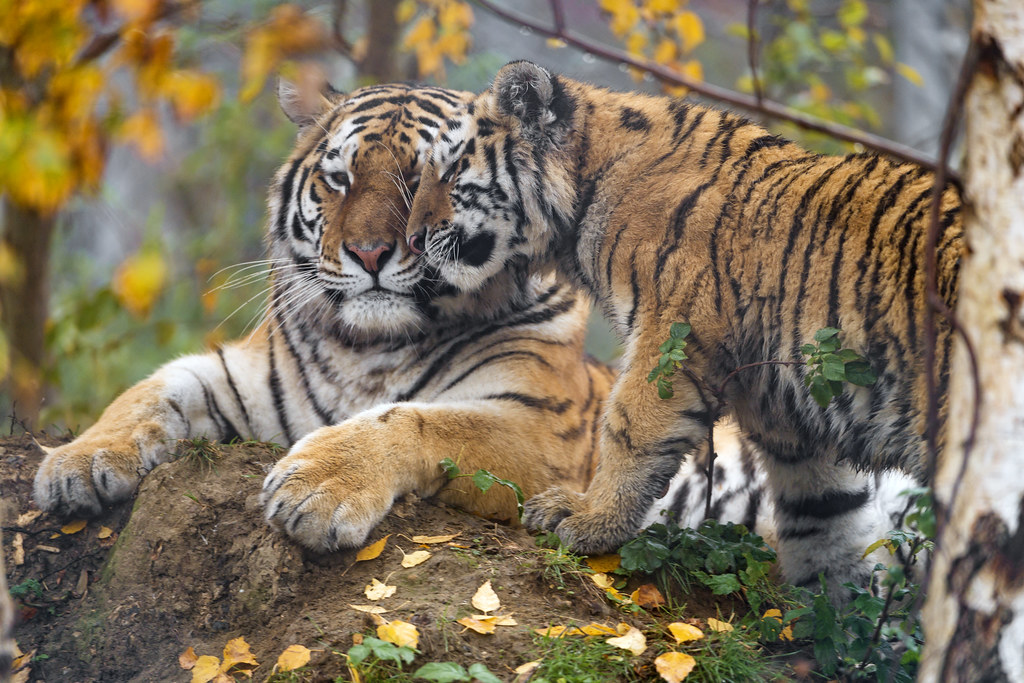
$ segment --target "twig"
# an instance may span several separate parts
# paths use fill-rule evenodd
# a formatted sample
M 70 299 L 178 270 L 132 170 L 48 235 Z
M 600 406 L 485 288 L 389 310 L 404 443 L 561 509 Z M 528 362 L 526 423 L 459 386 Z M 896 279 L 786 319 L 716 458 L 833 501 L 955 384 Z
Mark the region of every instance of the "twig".
M 763 106 L 763 93 L 762 84 L 758 72 L 757 60 L 759 41 L 756 25 L 757 12 L 759 0 L 748 0 L 747 26 L 748 60 L 748 64 L 751 72 L 752 84 L 756 100 L 759 106 Z
M 119 42 L 128 24 L 107 32 L 97 33 L 81 51 L 76 58 L 76 65 L 82 65 L 95 60 L 101 57 Z M 165 4 L 152 19 L 152 23 L 167 19 L 180 12 L 191 2 L 187 0 L 182 2 Z
M 332 26 L 332 39 L 336 50 L 345 56 L 355 61 L 353 54 L 353 46 L 345 37 L 343 33 L 343 26 L 348 4 L 347 0 L 335 0 L 333 7 Z
M 768 99 L 762 99 L 759 103 L 756 97 L 736 92 L 723 87 L 693 79 L 652 61 L 634 56 L 595 41 L 566 28 L 559 30 L 543 24 L 529 17 L 509 11 L 490 0 L 474 0 L 475 3 L 505 21 L 529 28 L 541 35 L 558 39 L 603 59 L 625 64 L 649 73 L 662 81 L 683 86 L 692 91 L 723 103 L 792 123 L 802 128 L 822 133 L 841 140 L 854 143 L 933 170 L 937 167 L 934 159 L 910 147 L 870 133 L 817 118 Z M 557 0 L 548 0 L 554 10 Z M 951 172 L 947 172 L 950 177 L 955 177 Z

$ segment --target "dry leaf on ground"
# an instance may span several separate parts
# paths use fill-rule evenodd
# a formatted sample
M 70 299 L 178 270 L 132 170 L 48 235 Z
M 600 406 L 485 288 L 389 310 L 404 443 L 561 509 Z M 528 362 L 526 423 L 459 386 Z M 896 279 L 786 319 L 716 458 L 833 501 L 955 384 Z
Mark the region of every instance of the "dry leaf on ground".
M 641 655 L 646 649 L 646 638 L 640 630 L 634 627 L 630 627 L 624 635 L 612 638 L 609 638 L 605 641 L 609 644 L 622 649 L 628 650 L 636 656 Z
M 408 554 L 403 553 L 403 558 L 401 564 L 403 567 L 408 568 L 414 567 L 428 560 L 433 555 L 429 551 L 423 550 L 419 550 Z
M 491 620 L 480 620 L 470 617 L 463 617 L 456 622 L 468 629 L 484 635 L 493 634 L 496 629 L 496 624 Z
M 243 637 L 238 637 L 228 641 L 223 651 L 224 667 L 225 672 L 234 666 L 245 665 L 250 665 L 255 668 L 259 663 L 251 652 L 249 644 L 245 641 Z
M 111 536 L 114 531 L 110 528 L 102 525 L 97 535 L 97 539 L 105 539 Z
M 43 514 L 42 510 L 30 510 L 19 515 L 14 524 L 19 527 L 26 527 L 38 518 Z
M 23 565 L 25 561 L 24 536 L 22 533 L 16 533 L 12 540 L 13 556 L 12 561 L 15 566 Z
M 472 598 L 471 603 L 474 607 L 482 612 L 492 612 L 500 607 L 500 600 L 492 588 L 491 582 L 489 579 L 479 587 Z
M 179 655 L 179 664 L 183 670 L 191 670 L 196 665 L 198 658 L 192 646 L 189 646 L 186 650 Z
M 584 558 L 584 562 L 589 568 L 598 573 L 607 573 L 619 568 L 621 560 L 620 556 L 616 554 L 608 554 Z
M 597 573 L 590 576 L 592 581 L 599 587 L 606 590 L 614 587 L 614 580 L 605 573 Z
M 675 622 L 668 625 L 669 631 L 678 643 L 696 640 L 704 638 L 704 633 L 698 628 L 689 624 L 679 622 Z
M 356 562 L 376 559 L 382 553 L 390 536 L 390 534 L 361 549 L 356 556 Z
M 662 679 L 670 683 L 678 683 L 687 677 L 696 665 L 696 661 L 691 655 L 677 652 L 668 652 L 657 657 L 654 661 L 657 670 Z
M 419 631 L 414 625 L 400 620 L 395 620 L 377 627 L 377 634 L 380 639 L 399 646 L 407 646 L 415 649 L 418 645 Z
M 367 599 L 376 601 L 382 599 L 387 598 L 393 595 L 398 588 L 392 585 L 388 585 L 372 577 L 371 584 L 364 587 L 364 593 Z
M 69 535 L 77 533 L 86 527 L 88 521 L 80 519 L 81 520 L 75 520 L 61 527 L 60 531 L 64 534 Z
M 664 597 L 654 584 L 642 584 L 630 595 L 630 599 L 636 604 L 645 609 L 650 609 L 664 605 L 666 601 Z
M 456 533 L 455 534 L 445 535 L 429 536 L 421 535 L 413 536 L 411 540 L 416 543 L 427 544 L 447 543 L 457 537 L 460 534 Z
M 730 623 L 713 618 L 708 618 L 707 621 L 709 629 L 719 632 L 724 632 L 733 631 L 734 627 Z
M 199 657 L 191 670 L 192 674 L 191 683 L 208 683 L 221 673 L 220 666 L 220 660 L 216 656 L 204 655 Z
M 381 606 L 373 605 L 355 605 L 349 604 L 349 608 L 362 612 L 372 614 L 382 614 L 387 612 L 388 610 Z
M 515 668 L 514 671 L 518 676 L 524 676 L 530 674 L 542 664 L 542 660 L 535 660 L 533 661 L 527 662 Z
M 310 660 L 310 655 L 311 651 L 307 648 L 298 644 L 293 644 L 284 650 L 279 656 L 275 665 L 273 671 L 290 671 L 306 665 Z

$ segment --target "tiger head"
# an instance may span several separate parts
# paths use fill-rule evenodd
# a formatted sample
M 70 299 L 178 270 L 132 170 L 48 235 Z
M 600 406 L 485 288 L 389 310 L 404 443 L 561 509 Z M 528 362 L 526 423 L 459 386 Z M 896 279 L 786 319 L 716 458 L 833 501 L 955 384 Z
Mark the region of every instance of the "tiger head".
M 470 94 L 436 88 L 395 85 L 365 87 L 346 94 L 329 88 L 308 93 L 282 82 L 278 96 L 285 113 L 299 128 L 296 145 L 288 161 L 277 171 L 269 196 L 268 249 L 272 267 L 271 325 L 293 320 L 348 343 L 366 344 L 414 335 L 436 316 L 431 309 L 439 293 L 428 269 L 409 249 L 403 234 L 406 218 L 430 144 L 442 124 L 469 100 Z
M 407 236 L 411 250 L 423 253 L 442 281 L 464 292 L 479 289 L 512 263 L 531 263 L 540 268 L 559 252 L 558 239 L 572 228 L 576 190 L 573 146 L 576 100 L 557 77 L 529 61 L 512 62 L 501 69 L 491 87 L 444 124 L 425 167 L 409 220 Z

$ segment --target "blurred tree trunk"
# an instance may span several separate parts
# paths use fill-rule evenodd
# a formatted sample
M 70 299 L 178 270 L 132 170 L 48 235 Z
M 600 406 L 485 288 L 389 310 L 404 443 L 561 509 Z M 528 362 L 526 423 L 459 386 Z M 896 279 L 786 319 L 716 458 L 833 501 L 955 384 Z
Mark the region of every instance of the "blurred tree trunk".
M 368 17 L 367 48 L 365 56 L 359 65 L 360 76 L 378 83 L 397 81 L 404 78 L 397 65 L 396 50 L 399 28 L 396 18 L 396 9 L 400 0 L 368 0 Z
M 1024 681 L 1024 479 L 1021 468 L 1024 454 L 1024 29 L 1024 4 L 1019 0 L 975 0 L 975 34 L 980 47 L 978 68 L 964 106 L 967 119 L 966 146 L 965 227 L 970 249 L 962 265 L 957 315 L 977 349 L 982 396 L 981 418 L 974 445 L 965 464 L 963 444 L 969 437 L 973 400 L 972 378 L 963 343 L 955 346 L 951 377 L 947 447 L 935 481 L 936 501 L 947 514 L 948 523 L 933 559 L 931 579 L 923 619 L 927 635 L 920 681 Z
M 8 338 L 9 356 L 7 387 L 17 418 L 30 428 L 38 419 L 43 393 L 42 371 L 44 354 L 44 331 L 47 318 L 50 244 L 55 222 L 55 214 L 45 215 L 35 210 L 20 207 L 9 201 L 5 201 L 2 214 L 4 219 L 0 246 L 15 264 L 15 271 L 0 283 L 0 302 L 3 325 Z

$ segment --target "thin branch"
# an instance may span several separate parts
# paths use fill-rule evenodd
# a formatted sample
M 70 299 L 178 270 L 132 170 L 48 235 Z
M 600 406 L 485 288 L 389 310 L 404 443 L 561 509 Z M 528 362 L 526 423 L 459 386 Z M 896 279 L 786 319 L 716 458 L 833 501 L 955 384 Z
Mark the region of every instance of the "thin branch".
M 127 26 L 123 25 L 113 30 L 96 34 L 77 56 L 75 62 L 79 66 L 100 58 L 116 45 L 120 40 Z M 186 0 L 181 2 L 163 4 L 158 13 L 152 18 L 151 23 L 155 23 L 162 20 L 170 18 L 184 9 L 190 3 Z
M 347 0 L 335 0 L 333 7 L 332 18 L 332 39 L 335 49 L 344 56 L 354 60 L 353 55 L 353 46 L 345 37 L 343 33 L 343 26 L 348 4 Z
M 937 166 L 934 159 L 910 147 L 870 133 L 817 118 L 768 99 L 764 99 L 759 103 L 756 97 L 736 92 L 723 87 L 692 79 L 669 68 L 646 59 L 637 58 L 625 52 L 612 48 L 565 28 L 561 30 L 543 24 L 529 17 L 505 9 L 497 5 L 491 0 L 474 0 L 475 3 L 505 21 L 529 28 L 541 35 L 557 39 L 606 60 L 623 63 L 646 72 L 665 82 L 686 87 L 694 92 L 723 103 L 792 123 L 802 128 L 822 133 L 837 139 L 859 144 L 894 157 L 934 170 Z M 553 8 L 558 0 L 548 0 Z
M 747 26 L 748 64 L 750 69 L 754 94 L 757 102 L 759 106 L 763 106 L 763 101 L 764 95 L 762 85 L 758 71 L 757 61 L 759 46 L 759 40 L 756 23 L 759 0 L 748 0 Z

